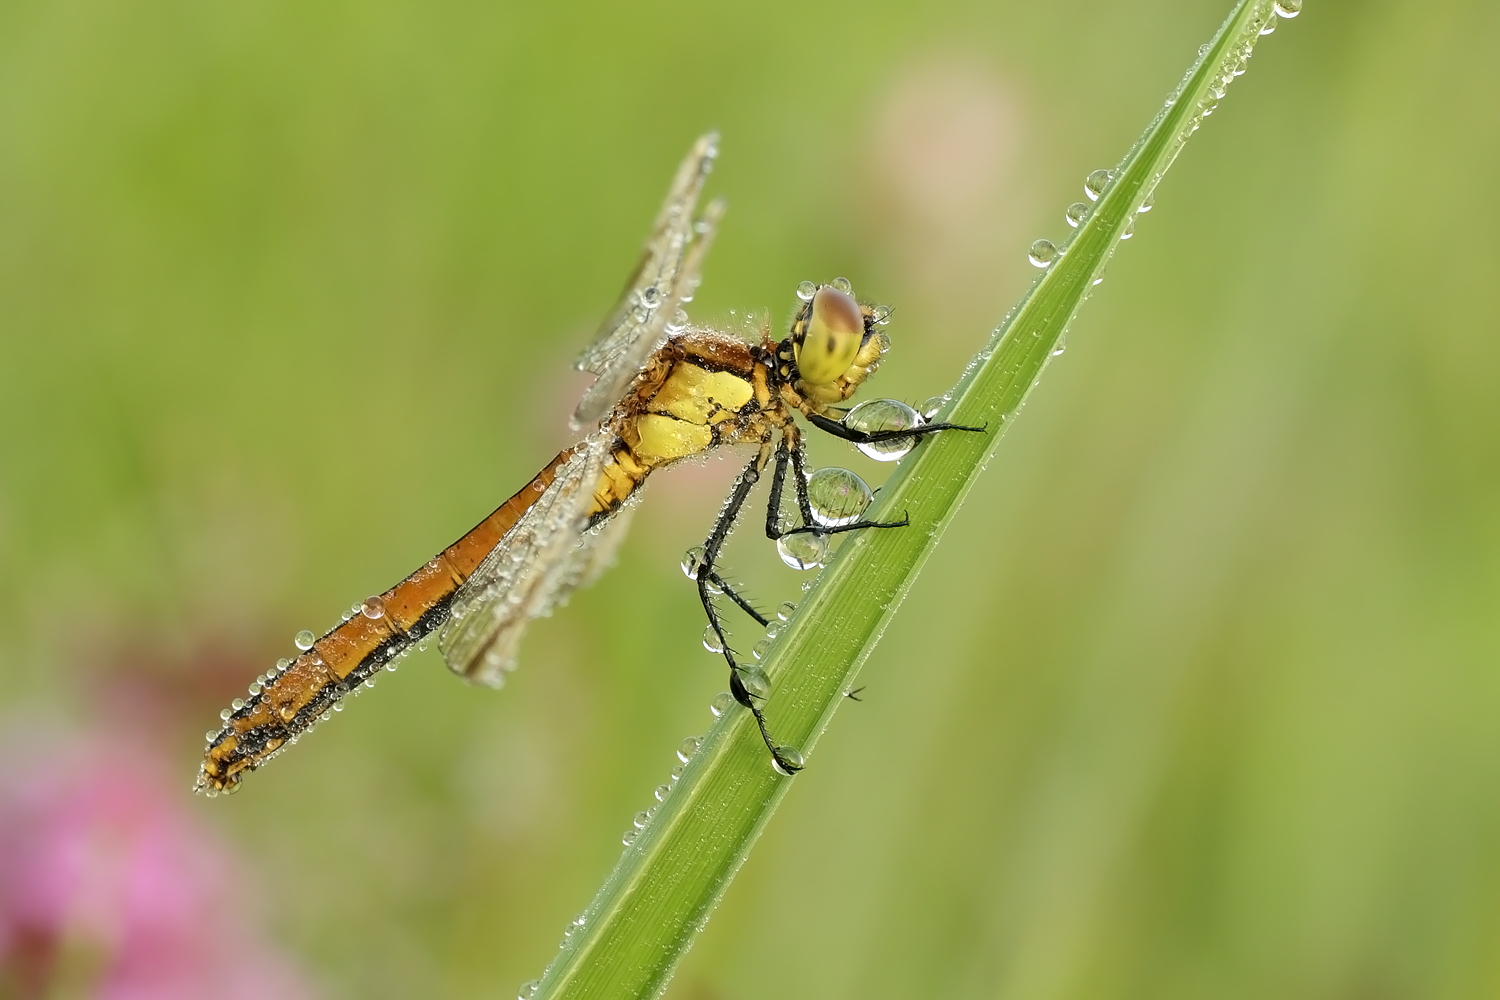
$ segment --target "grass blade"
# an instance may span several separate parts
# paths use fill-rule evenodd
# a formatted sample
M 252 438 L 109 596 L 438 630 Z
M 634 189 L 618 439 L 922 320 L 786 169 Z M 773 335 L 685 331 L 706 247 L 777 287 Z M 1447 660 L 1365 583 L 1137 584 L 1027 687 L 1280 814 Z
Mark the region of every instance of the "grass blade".
M 954 389 L 942 419 L 988 427 L 989 434 L 940 434 L 909 455 L 883 489 L 872 519 L 910 516 L 910 528 L 858 534 L 845 540 L 762 663 L 775 685 L 767 710 L 777 736 L 809 757 L 858 670 L 1041 373 L 1141 207 L 1191 135 L 1244 66 L 1262 30 L 1277 15 L 1270 0 L 1241 0 L 1185 78 L 1175 94 L 1109 177 L 1092 211 L 994 334 Z M 525 998 L 658 996 L 793 781 L 774 772 L 749 713 L 735 707 L 710 729 L 661 806 L 623 856 L 540 981 L 522 989 Z M 1301 0 L 1279 0 L 1282 14 L 1296 13 Z

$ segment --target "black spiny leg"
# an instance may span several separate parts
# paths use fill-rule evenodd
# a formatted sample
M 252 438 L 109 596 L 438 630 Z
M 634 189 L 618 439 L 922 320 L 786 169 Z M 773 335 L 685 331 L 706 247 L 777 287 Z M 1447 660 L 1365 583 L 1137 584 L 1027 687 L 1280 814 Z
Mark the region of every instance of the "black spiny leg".
M 808 533 L 818 535 L 829 535 L 867 528 L 890 528 L 907 526 L 909 522 L 904 516 L 900 521 L 882 522 L 863 520 L 839 526 L 825 526 L 818 524 L 813 514 L 808 488 L 808 478 L 805 467 L 805 444 L 799 439 L 789 445 L 790 435 L 785 435 L 777 449 L 776 464 L 768 506 L 766 531 L 769 538 L 776 540 L 791 535 Z M 780 518 L 782 490 L 788 464 L 792 467 L 798 508 L 803 525 L 789 529 L 782 528 Z
M 817 414 L 808 414 L 808 419 L 814 426 L 844 440 L 857 444 L 866 443 L 877 443 L 909 437 L 917 437 L 948 430 L 955 430 L 969 432 L 984 432 L 988 428 L 962 425 L 944 422 L 923 423 L 909 429 L 897 429 L 867 432 L 849 428 L 841 421 L 836 421 Z
M 771 738 L 763 711 L 756 703 L 756 698 L 743 682 L 741 675 L 742 668 L 735 660 L 708 588 L 711 582 L 764 624 L 766 620 L 753 611 L 741 598 L 725 585 L 714 570 L 717 557 L 769 457 L 767 449 L 763 446 L 761 451 L 747 466 L 737 479 L 704 546 L 704 553 L 698 569 L 697 580 L 700 599 L 730 670 L 730 691 L 737 701 L 752 712 L 763 740 L 778 766 L 784 773 L 791 774 L 801 769 L 800 755 L 794 750 L 789 754 Z

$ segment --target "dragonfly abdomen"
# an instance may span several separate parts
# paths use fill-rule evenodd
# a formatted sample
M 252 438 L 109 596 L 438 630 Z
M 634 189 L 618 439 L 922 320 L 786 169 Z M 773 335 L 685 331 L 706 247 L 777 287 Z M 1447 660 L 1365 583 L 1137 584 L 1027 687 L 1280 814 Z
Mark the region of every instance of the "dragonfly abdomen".
M 571 449 L 558 455 L 535 478 L 466 534 L 391 589 L 359 604 L 359 612 L 322 636 L 292 661 L 283 661 L 252 685 L 250 698 L 227 714 L 224 727 L 210 738 L 197 784 L 200 791 L 232 791 L 245 774 L 259 766 L 326 716 L 346 696 L 415 643 L 437 631 L 445 622 L 455 592 L 503 537 L 544 494 L 562 464 L 573 454 Z

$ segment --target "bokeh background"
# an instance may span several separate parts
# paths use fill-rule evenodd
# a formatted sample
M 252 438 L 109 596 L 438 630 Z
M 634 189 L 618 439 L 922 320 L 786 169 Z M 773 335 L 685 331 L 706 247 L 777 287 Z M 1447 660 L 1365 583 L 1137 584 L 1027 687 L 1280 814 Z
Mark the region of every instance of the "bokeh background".
M 1024 251 L 1036 236 L 1059 237 L 1085 174 L 1120 157 L 1226 13 L 1226 0 L 1030 3 L 500 4 L 395 0 L 16 0 L 0 8 L 0 995 L 30 996 L 508 997 L 541 969 L 618 854 L 621 836 L 725 682 L 677 559 L 704 535 L 737 462 L 713 461 L 654 481 L 614 571 L 529 635 L 521 669 L 501 694 L 468 688 L 426 652 L 225 801 L 188 795 L 205 729 L 303 626 L 320 631 L 467 529 L 569 441 L 564 418 L 584 381 L 569 366 L 624 280 L 675 164 L 699 131 L 723 129 L 723 159 L 710 184 L 731 206 L 693 316 L 731 325 L 757 310 L 784 324 L 798 280 L 848 275 L 863 296 L 894 305 L 894 351 L 871 391 L 916 402 L 947 387 L 1033 274 Z M 1500 7 L 1480 0 L 1314 0 L 1271 38 L 1169 177 L 866 669 L 866 702 L 845 708 L 668 992 L 674 998 L 1476 997 L 1500 995 L 1500 187 Z M 800 579 L 745 529 L 730 561 L 763 605 L 795 596 Z M 815 461 L 881 474 L 839 442 L 816 441 Z

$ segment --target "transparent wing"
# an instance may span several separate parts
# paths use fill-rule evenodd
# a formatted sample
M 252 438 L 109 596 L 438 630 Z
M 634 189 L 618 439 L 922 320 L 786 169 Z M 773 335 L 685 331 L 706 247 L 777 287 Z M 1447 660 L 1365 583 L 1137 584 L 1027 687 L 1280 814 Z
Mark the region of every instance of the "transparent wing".
M 438 640 L 445 660 L 455 672 L 491 686 L 501 686 L 505 673 L 514 667 L 520 642 L 529 620 L 547 614 L 594 570 L 601 538 L 609 537 L 603 530 L 586 531 L 587 513 L 613 434 L 599 430 L 578 446 L 541 497 L 510 529 L 455 595 L 448 620 Z
M 576 430 L 598 423 L 615 404 L 650 357 L 682 323 L 678 315 L 683 304 L 690 301 L 700 277 L 703 257 L 711 244 L 725 206 L 719 198 L 710 203 L 696 221 L 693 214 L 706 177 L 717 153 L 717 133 L 709 133 L 698 140 L 680 167 L 645 246 L 640 261 L 620 299 L 588 349 L 577 359 L 577 369 L 596 373 L 597 381 L 586 391 L 571 420 Z

